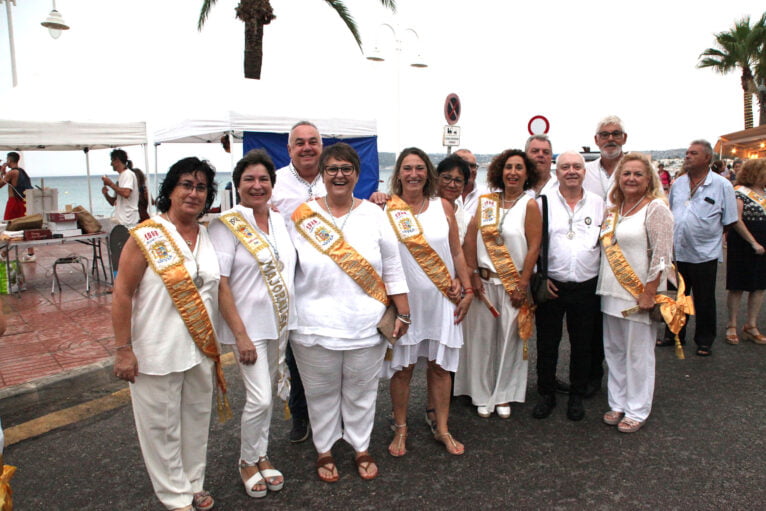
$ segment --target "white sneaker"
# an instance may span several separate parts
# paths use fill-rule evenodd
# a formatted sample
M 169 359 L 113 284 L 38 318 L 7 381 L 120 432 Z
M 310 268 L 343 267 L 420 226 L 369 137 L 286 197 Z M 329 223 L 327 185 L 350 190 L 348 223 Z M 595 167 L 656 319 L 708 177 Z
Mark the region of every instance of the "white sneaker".
M 498 405 L 496 408 L 497 413 L 500 418 L 504 419 L 508 419 L 511 415 L 511 409 L 510 405 Z
M 36 260 L 36 256 L 33 254 L 24 254 L 22 257 L 21 261 L 25 263 L 29 263 L 37 261 Z
M 488 418 L 490 417 L 493 410 L 490 410 L 488 407 L 484 406 L 477 406 L 477 412 L 480 417 L 484 418 Z

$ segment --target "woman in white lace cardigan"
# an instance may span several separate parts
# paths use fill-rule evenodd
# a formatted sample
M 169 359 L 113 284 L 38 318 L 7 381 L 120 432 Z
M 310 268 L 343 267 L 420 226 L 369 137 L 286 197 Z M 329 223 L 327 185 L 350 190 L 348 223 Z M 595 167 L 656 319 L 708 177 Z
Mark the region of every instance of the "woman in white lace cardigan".
M 673 218 L 666 201 L 659 178 L 646 157 L 642 154 L 632 153 L 624 156 L 615 172 L 615 185 L 609 195 L 609 201 L 613 204 L 602 227 L 602 254 L 597 292 L 602 297 L 601 306 L 603 314 L 605 358 L 608 366 L 608 398 L 610 409 L 602 418 L 605 423 L 618 426 L 618 430 L 625 433 L 636 432 L 643 426 L 651 410 L 655 378 L 654 327 L 648 313 L 654 307 L 654 295 L 665 288 L 667 272 L 671 265 L 673 241 Z M 606 251 L 606 247 L 617 246 L 642 286 L 636 296 L 623 286 L 626 282 L 626 275 L 616 275 Z M 641 310 L 625 317 L 621 313 L 636 306 Z

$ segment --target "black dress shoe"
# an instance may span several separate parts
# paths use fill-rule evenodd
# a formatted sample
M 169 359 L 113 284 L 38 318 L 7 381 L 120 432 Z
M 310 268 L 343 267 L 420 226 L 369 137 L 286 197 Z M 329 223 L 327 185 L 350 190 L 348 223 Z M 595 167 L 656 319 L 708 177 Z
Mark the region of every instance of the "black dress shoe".
M 573 421 L 579 421 L 583 419 L 585 415 L 585 411 L 582 399 L 580 395 L 571 394 L 569 398 L 567 410 L 567 418 Z
M 585 392 L 583 396 L 585 399 L 591 398 L 601 390 L 601 381 L 599 380 L 597 381 L 591 381 L 587 383 Z
M 309 438 L 310 432 L 310 425 L 307 419 L 293 417 L 292 424 L 292 428 L 290 432 L 289 437 L 290 442 L 295 444 L 303 442 Z
M 557 378 L 555 380 L 555 390 L 557 393 L 564 394 L 569 394 L 570 390 L 570 385 L 561 380 Z
M 556 399 L 554 395 L 541 395 L 532 412 L 532 416 L 537 419 L 541 419 L 545 418 L 549 416 L 556 405 Z

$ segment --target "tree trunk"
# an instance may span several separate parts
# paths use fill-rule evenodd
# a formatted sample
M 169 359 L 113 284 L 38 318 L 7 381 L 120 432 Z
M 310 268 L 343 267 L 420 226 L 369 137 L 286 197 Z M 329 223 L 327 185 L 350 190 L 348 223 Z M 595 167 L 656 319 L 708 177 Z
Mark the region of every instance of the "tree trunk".
M 766 91 L 758 91 L 759 113 L 759 126 L 766 126 Z
M 244 73 L 246 78 L 255 79 L 260 79 L 262 65 L 263 51 L 263 24 L 258 22 L 245 22 L 245 38 L 244 61 Z M 751 117 L 751 125 L 752 123 L 752 115 Z
M 752 93 L 748 91 L 744 91 L 744 113 L 745 129 L 749 129 L 753 128 L 753 124 Z

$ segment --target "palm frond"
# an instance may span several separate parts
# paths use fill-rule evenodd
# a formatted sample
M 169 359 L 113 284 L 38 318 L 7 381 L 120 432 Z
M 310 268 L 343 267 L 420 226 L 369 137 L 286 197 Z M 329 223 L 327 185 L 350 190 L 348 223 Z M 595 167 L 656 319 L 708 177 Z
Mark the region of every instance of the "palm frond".
M 394 13 L 396 13 L 396 1 L 394 0 L 380 0 L 381 4 L 385 7 L 392 11 Z
M 206 20 L 209 14 L 210 10 L 217 0 L 203 0 L 197 27 L 199 31 L 201 31 Z
M 352 34 L 361 51 L 362 48 L 362 43 L 355 20 L 351 15 L 344 3 L 340 0 L 325 0 L 328 5 L 333 8 L 343 21 Z

